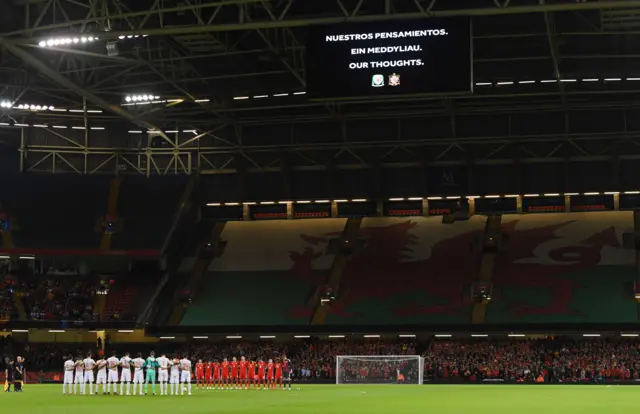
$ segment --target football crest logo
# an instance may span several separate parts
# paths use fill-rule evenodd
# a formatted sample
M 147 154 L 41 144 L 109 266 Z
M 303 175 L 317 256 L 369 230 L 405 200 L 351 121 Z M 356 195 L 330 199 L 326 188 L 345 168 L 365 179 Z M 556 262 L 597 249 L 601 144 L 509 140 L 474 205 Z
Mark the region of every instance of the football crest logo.
M 376 74 L 372 76 L 371 85 L 373 87 L 383 87 L 384 85 L 384 76 L 380 74 Z
M 393 86 L 392 87 L 401 85 L 400 84 L 400 75 L 395 73 L 389 76 L 389 86 Z

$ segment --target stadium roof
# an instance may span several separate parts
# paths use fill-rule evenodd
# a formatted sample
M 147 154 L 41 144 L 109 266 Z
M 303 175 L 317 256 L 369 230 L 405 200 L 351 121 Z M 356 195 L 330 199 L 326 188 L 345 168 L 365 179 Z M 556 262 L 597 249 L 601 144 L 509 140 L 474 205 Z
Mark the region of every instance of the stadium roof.
M 0 2 L 0 101 L 10 102 L 10 107 L 0 107 L 0 137 L 9 147 L 23 149 L 25 169 L 85 173 L 108 171 L 121 166 L 147 174 L 188 173 L 196 169 L 211 173 L 231 173 L 241 168 L 272 172 L 284 167 L 317 169 L 338 165 L 356 169 L 380 164 L 407 167 L 436 163 L 539 161 L 578 159 L 587 161 L 640 155 L 637 95 L 640 91 L 640 1 L 538 0 L 104 0 L 11 0 Z M 471 16 L 473 25 L 474 93 L 469 95 L 419 95 L 400 97 L 312 101 L 304 94 L 306 82 L 304 54 L 308 27 L 315 24 L 437 18 Z M 126 96 L 145 96 L 144 102 L 127 101 Z

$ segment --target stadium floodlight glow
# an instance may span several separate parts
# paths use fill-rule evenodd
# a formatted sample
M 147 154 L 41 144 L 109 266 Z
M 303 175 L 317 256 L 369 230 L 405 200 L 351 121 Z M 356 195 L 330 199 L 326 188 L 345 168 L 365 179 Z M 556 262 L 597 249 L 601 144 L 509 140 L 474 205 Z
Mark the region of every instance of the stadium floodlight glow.
M 12 105 L 10 101 L 5 101 L 7 100 L 0 102 L 0 107 L 5 108 L 11 108 Z
M 272 96 L 277 97 L 287 96 L 290 94 L 288 93 L 277 93 L 279 94 L 275 94 Z
M 141 94 L 139 95 L 130 95 L 125 97 L 125 101 L 128 102 L 147 102 L 151 101 L 155 99 L 159 99 L 161 97 L 148 94 Z
M 263 339 L 272 339 L 276 338 L 276 336 L 270 335 L 261 335 L 260 338 Z
M 168 340 L 175 339 L 175 336 L 162 336 L 158 338 L 161 339 Z
M 295 335 L 294 338 L 302 339 L 305 338 L 310 338 L 310 335 Z
M 492 83 L 490 82 L 479 82 L 474 85 L 478 86 L 492 86 Z
M 610 192 L 606 192 L 603 194 L 608 195 L 619 195 L 620 193 L 616 191 L 612 191 Z
M 179 133 L 179 130 L 165 130 L 167 131 L 163 131 L 166 133 Z
M 627 81 L 640 81 L 640 78 L 626 78 Z
M 410 197 L 406 200 L 413 201 L 422 201 L 423 199 L 423 197 Z
M 577 82 L 577 79 L 561 79 L 560 82 L 567 83 L 572 83 Z
M 524 337 L 527 335 L 523 334 L 508 334 L 508 337 Z
M 121 333 L 134 333 L 134 330 L 119 330 L 116 332 Z
M 437 338 L 450 338 L 453 336 L 450 334 L 435 334 L 434 336 Z
M 587 192 L 582 195 L 588 196 L 599 195 L 600 195 L 600 192 Z
M 6 255 L 2 255 L 1 257 L 0 255 L 0 259 L 6 260 L 11 258 L 9 257 L 11 256 Z
M 471 337 L 488 337 L 488 334 L 471 334 Z
M 208 339 L 208 336 L 193 336 L 193 339 Z
M 368 335 L 363 335 L 364 338 L 380 338 L 380 335 L 378 334 L 366 334 Z
M 485 198 L 500 198 L 500 195 L 485 195 Z
M 587 79 L 582 79 L 583 82 L 597 82 L 600 80 L 596 78 L 585 78 Z
M 558 81 L 554 79 L 555 80 L 542 80 L 539 82 L 544 83 L 555 83 Z
M 51 329 L 47 332 L 52 333 L 64 333 L 67 331 L 63 330 L 59 330 Z
M 272 205 L 276 203 L 273 201 L 263 201 L 259 203 L 262 205 Z
M 311 203 L 311 200 L 299 200 L 295 202 L 298 204 L 307 204 Z
M 294 92 L 293 95 L 304 95 L 307 93 L 304 91 L 300 92 Z
M 336 203 L 344 203 L 349 201 L 346 199 L 338 199 L 333 201 Z
M 544 196 L 547 197 L 553 197 L 560 196 L 560 194 L 558 193 L 545 193 Z
M 136 130 L 129 130 L 128 133 L 135 134 L 142 134 L 143 132 L 144 131 Z
M 515 83 L 512 81 L 509 81 L 505 82 L 498 82 L 495 84 L 499 86 L 508 85 L 512 85 Z
M 522 84 L 532 84 L 537 82 L 534 80 L 527 80 L 525 81 L 520 81 L 517 83 Z
M 195 130 L 184 130 L 181 132 L 186 133 L 192 133 L 197 135 L 197 131 Z
M 195 100 L 194 101 L 194 102 L 199 103 L 205 103 L 210 102 L 210 99 L 197 99 Z
M 41 47 L 50 47 L 62 45 L 67 45 L 74 44 L 92 42 L 100 39 L 97 37 L 90 36 L 88 37 L 72 37 L 74 38 L 66 37 L 62 37 L 52 38 L 44 40 L 39 41 L 38 44 Z
M 330 203 L 330 200 L 316 200 L 313 202 L 318 203 Z
M 540 195 L 538 194 L 525 194 L 524 197 L 537 197 Z
M 446 199 L 451 200 L 456 200 L 462 198 L 459 196 L 449 196 L 447 197 L 446 198 Z
M 506 195 L 503 197 L 508 198 L 516 198 L 520 196 L 516 194 L 508 194 L 510 195 Z
M 15 123 L 14 126 L 19 127 L 27 127 L 30 125 L 26 124 L 20 123 Z
M 25 329 L 12 329 L 12 332 L 15 333 L 28 333 L 29 331 Z
M 33 127 L 42 128 L 47 128 L 47 125 L 43 124 L 34 124 Z
M 622 332 L 621 337 L 639 337 L 640 335 L 640 334 L 636 333 L 623 333 Z
M 238 206 L 241 204 L 238 202 L 228 202 L 223 204 L 226 206 Z
M 431 197 L 427 197 L 428 200 L 442 200 L 443 198 L 444 197 L 437 196 L 433 196 Z
M 105 127 L 90 127 L 91 130 L 105 130 Z
M 10 124 L 5 122 L 0 122 L 0 126 L 10 126 Z M 2 258 L 1 256 L 0 259 Z
M 206 206 L 211 207 L 216 206 L 220 206 L 223 204 L 219 203 L 207 203 Z
M 564 193 L 565 196 L 575 196 L 579 195 L 579 193 Z
M 640 191 L 625 191 L 624 194 L 631 195 L 640 194 Z
M 345 338 L 345 335 L 330 335 L 327 337 L 332 338 Z
M 255 205 L 258 203 L 254 202 L 244 202 L 241 204 L 246 205 Z
M 414 338 L 417 336 L 414 334 L 401 334 L 397 336 L 400 338 Z
M 623 79 L 619 78 L 605 78 L 604 81 L 609 81 L 607 82 L 616 81 L 620 81 Z
M 242 339 L 242 336 L 238 335 L 233 335 L 229 336 L 226 336 L 226 339 Z
M 398 201 L 404 201 L 405 199 L 401 197 L 397 198 L 389 198 L 389 201 L 393 201 L 391 202 Z
M 65 129 L 69 127 L 62 125 L 61 125 L 53 125 L 52 127 L 56 129 Z
M 584 334 L 581 336 L 586 337 L 599 337 L 602 335 L 598 334 Z
M 249 96 L 236 96 L 238 97 L 233 97 L 234 100 L 245 100 L 249 99 Z
M 353 199 L 350 201 L 355 202 L 365 202 L 368 200 L 366 199 Z
M 257 95 L 252 97 L 255 99 L 269 98 L 268 97 L 268 95 Z

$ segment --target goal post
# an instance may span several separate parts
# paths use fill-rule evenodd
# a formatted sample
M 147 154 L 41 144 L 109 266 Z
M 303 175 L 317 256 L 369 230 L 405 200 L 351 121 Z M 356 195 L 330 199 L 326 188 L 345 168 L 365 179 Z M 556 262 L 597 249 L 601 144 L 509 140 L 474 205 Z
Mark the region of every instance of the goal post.
M 354 355 L 338 355 L 336 358 L 336 384 L 423 384 L 424 366 L 423 358 L 418 355 L 378 355 L 374 356 Z

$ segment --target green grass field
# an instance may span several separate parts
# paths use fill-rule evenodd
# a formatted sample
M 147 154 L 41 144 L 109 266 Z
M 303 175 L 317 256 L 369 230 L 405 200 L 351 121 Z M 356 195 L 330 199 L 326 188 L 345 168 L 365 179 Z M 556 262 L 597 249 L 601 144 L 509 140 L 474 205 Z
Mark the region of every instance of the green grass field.
M 76 413 L 105 414 L 174 413 L 202 414 L 209 413 L 312 414 L 325 413 L 356 414 L 423 413 L 452 414 L 472 413 L 477 414 L 529 414 L 552 413 L 574 414 L 631 413 L 637 408 L 640 395 L 640 387 L 630 386 L 590 386 L 468 385 L 458 386 L 436 385 L 413 386 L 407 385 L 380 385 L 370 386 L 348 385 L 301 385 L 299 391 L 216 391 L 198 390 L 191 396 L 62 396 L 62 385 L 26 385 L 24 393 L 4 393 L 0 398 L 0 406 L 4 412 L 10 412 L 60 414 Z

